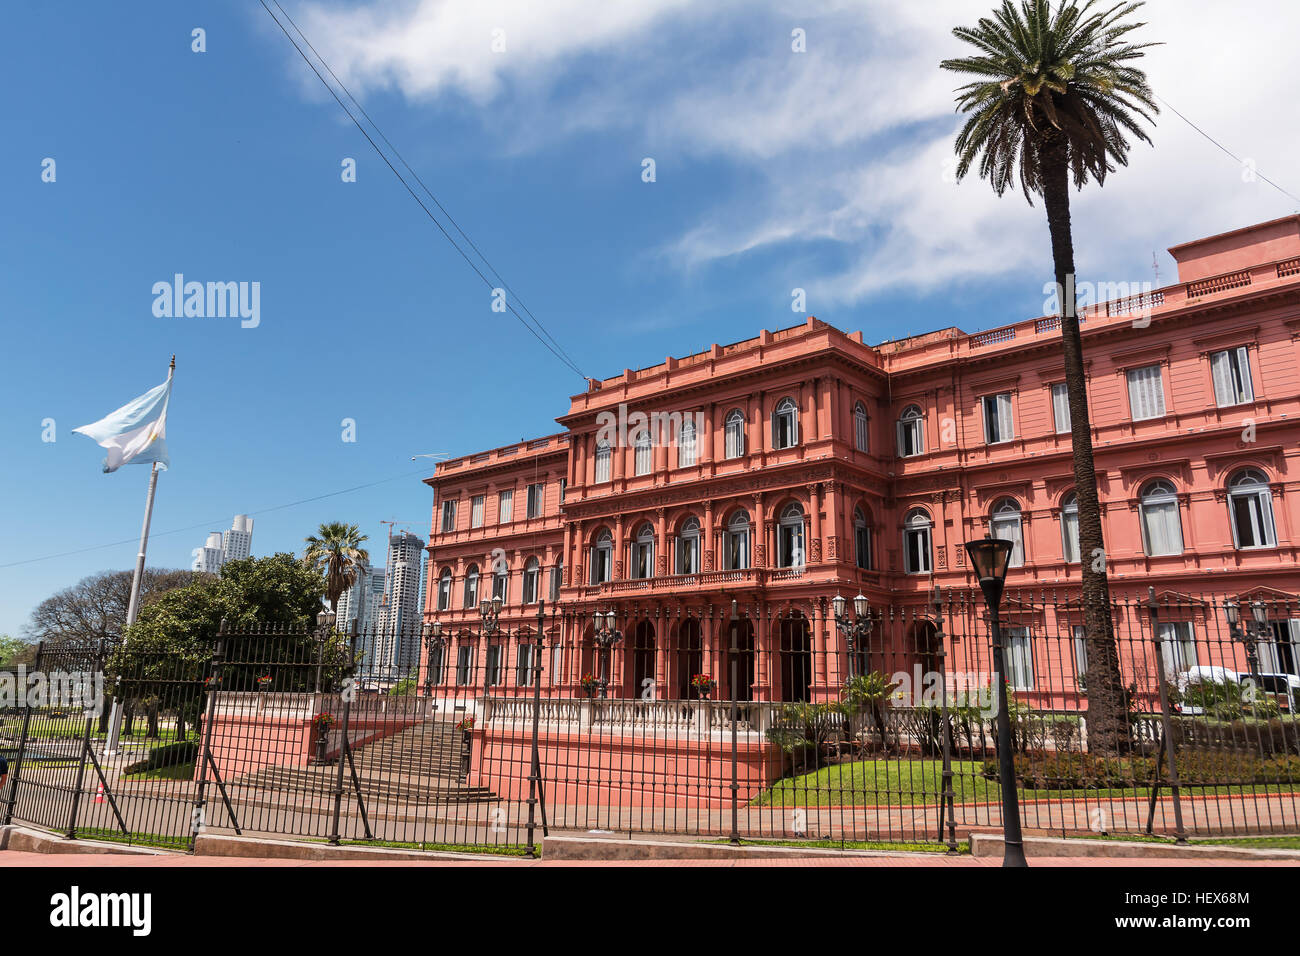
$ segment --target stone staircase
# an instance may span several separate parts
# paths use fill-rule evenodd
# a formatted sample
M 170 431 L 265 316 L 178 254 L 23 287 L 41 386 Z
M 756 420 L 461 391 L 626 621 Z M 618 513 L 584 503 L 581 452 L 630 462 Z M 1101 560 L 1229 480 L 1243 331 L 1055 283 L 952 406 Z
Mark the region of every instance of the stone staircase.
M 462 772 L 461 734 L 451 722 L 430 720 L 416 724 L 400 732 L 363 745 L 354 745 L 353 754 L 360 789 L 367 801 L 396 804 L 424 804 L 489 802 L 497 799 L 489 788 L 468 785 Z M 236 782 L 242 786 L 285 792 L 296 792 L 308 797 L 332 795 L 337 779 L 337 763 L 301 767 L 265 767 Z M 353 792 L 352 777 L 344 761 L 344 798 Z

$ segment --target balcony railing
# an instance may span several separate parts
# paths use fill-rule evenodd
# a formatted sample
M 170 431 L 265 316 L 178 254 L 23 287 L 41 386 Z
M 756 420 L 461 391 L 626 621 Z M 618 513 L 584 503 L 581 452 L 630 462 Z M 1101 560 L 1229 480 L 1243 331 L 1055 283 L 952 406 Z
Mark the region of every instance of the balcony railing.
M 582 698 L 554 698 L 535 701 L 530 698 L 488 697 L 485 702 L 484 719 L 487 726 L 521 725 L 531 726 L 535 706 L 539 707 L 537 720 L 543 729 L 571 729 L 583 732 L 592 731 L 663 734 L 678 734 L 684 731 L 694 731 L 702 734 L 731 730 L 731 702 L 726 700 L 645 700 L 634 698 L 586 699 Z M 776 715 L 785 704 L 775 702 L 739 701 L 737 705 L 737 732 L 761 734 L 774 724 Z
M 583 590 L 589 595 L 622 595 L 646 592 L 676 592 L 713 589 L 723 587 L 750 588 L 803 580 L 814 575 L 817 569 L 830 566 L 823 563 L 789 568 L 755 568 L 657 576 L 648 578 L 625 579 L 584 585 Z

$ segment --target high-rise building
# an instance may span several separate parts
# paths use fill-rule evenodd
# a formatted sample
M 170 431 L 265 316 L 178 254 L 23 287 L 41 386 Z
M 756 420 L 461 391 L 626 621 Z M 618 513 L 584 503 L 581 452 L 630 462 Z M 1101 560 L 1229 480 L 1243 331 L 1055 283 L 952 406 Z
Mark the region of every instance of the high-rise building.
M 350 633 L 354 622 L 359 632 L 365 629 L 368 603 L 367 596 L 367 579 L 372 572 L 368 562 L 358 562 L 356 576 L 352 585 L 341 594 L 335 611 L 337 628 L 344 633 Z
M 195 571 L 216 574 L 220 572 L 223 561 L 222 534 L 216 531 L 209 533 L 205 545 L 194 550 L 194 561 L 191 568 Z
M 193 570 L 209 573 L 219 573 L 225 562 L 246 559 L 251 555 L 251 538 L 253 527 L 253 520 L 246 515 L 235 515 L 231 528 L 224 532 L 210 532 L 204 546 L 194 550 Z
M 253 529 L 253 520 L 246 515 L 235 515 L 231 529 L 222 533 L 223 562 L 247 559 L 251 552 L 251 537 Z
M 418 664 L 420 648 L 420 588 L 425 542 L 420 536 L 407 532 L 402 532 L 389 537 L 384 599 L 378 622 L 380 640 L 376 650 L 376 664 L 390 670 L 397 676 L 404 676 Z

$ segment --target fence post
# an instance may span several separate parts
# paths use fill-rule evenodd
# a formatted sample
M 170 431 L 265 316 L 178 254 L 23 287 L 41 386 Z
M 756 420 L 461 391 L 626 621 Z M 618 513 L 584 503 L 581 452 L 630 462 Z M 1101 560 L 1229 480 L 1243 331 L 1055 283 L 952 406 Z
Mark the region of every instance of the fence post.
M 955 794 L 953 786 L 951 723 L 946 678 L 946 652 L 943 613 L 943 601 L 941 589 L 936 586 L 932 596 L 936 628 L 935 641 L 939 672 L 939 687 L 941 702 L 942 790 L 939 815 L 938 838 L 943 841 L 945 818 L 947 822 L 948 836 L 948 853 L 958 853 L 955 831 Z
M 349 645 L 349 659 L 345 678 L 340 689 L 342 705 L 341 726 L 341 740 L 337 757 L 337 766 L 334 793 L 333 823 L 329 843 L 336 846 L 340 843 L 340 826 L 344 781 L 344 763 L 350 751 L 349 724 L 351 700 L 355 693 L 353 678 L 356 658 L 356 647 L 358 636 L 358 619 L 354 618 L 351 623 Z M 325 642 L 321 642 L 322 646 L 320 653 L 323 657 Z
M 1148 587 L 1148 604 L 1155 657 L 1164 742 L 1163 750 L 1167 760 L 1169 784 L 1173 799 L 1176 844 L 1187 844 L 1187 839 L 1182 816 L 1179 779 L 1176 762 L 1177 745 L 1173 733 L 1159 630 L 1159 617 L 1154 587 Z M 1151 832 L 1155 803 L 1154 791 L 1151 810 L 1148 822 L 1148 832 Z
M 73 797 L 67 834 L 67 839 L 76 839 L 76 827 L 84 784 L 86 764 L 89 754 L 92 724 L 95 718 L 91 714 L 86 714 L 81 751 Z M 101 674 L 104 668 L 105 652 L 104 641 L 101 637 L 96 654 L 96 667 Z
M 738 676 L 738 602 L 733 599 L 731 610 L 730 659 L 730 672 L 731 706 L 730 710 L 731 730 L 730 758 L 731 764 L 731 829 L 729 841 L 732 845 L 740 845 L 740 839 L 738 829 L 738 805 L 737 734 L 738 712 L 737 690 Z
M 24 713 L 18 749 L 15 758 L 6 813 L 4 819 L 4 825 L 10 825 L 14 814 L 19 783 L 29 731 L 31 715 L 31 699 L 25 684 L 23 688 L 24 706 Z M 33 667 L 34 672 L 40 672 L 45 641 L 41 640 L 38 645 Z
M 531 763 L 529 785 L 526 856 L 530 859 L 536 858 L 535 835 L 535 810 L 540 779 L 539 741 L 540 686 L 541 658 L 543 652 L 544 616 L 545 600 L 539 598 L 538 603 L 536 640 L 534 653 L 536 657 L 531 668 L 534 687 L 531 738 Z M 487 732 L 486 717 L 484 721 L 483 734 Z
M 224 643 L 226 635 L 226 619 L 222 617 L 220 624 L 212 658 L 209 665 L 209 675 L 207 681 L 207 705 L 200 737 L 201 751 L 198 756 L 200 772 L 191 824 L 191 850 L 193 850 L 197 834 L 206 828 L 205 815 L 205 799 L 209 764 L 212 758 L 209 743 L 212 735 L 216 701 L 220 685 L 220 672 L 224 655 Z

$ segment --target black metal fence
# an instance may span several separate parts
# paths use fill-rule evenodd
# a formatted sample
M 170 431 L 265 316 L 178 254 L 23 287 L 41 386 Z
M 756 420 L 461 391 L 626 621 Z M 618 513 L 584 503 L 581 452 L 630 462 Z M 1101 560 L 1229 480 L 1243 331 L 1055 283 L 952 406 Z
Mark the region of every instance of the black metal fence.
M 1009 594 L 1000 610 L 1007 673 L 992 674 L 989 618 L 978 594 L 951 591 L 920 604 L 835 612 L 833 602 L 618 604 L 593 615 L 541 604 L 508 625 L 472 620 L 392 634 L 257 630 L 227 634 L 188 657 L 150 648 L 42 646 L 32 673 L 68 673 L 89 704 L 73 708 L 65 698 L 33 699 L 1 716 L 0 745 L 13 754 L 5 817 L 79 835 L 186 848 L 202 832 L 522 852 L 537 845 L 546 830 L 612 830 L 685 834 L 694 837 L 953 845 L 972 829 L 1001 827 L 993 681 L 1007 680 L 1023 824 L 1028 832 L 1239 835 L 1297 830 L 1300 757 L 1300 603 L 1263 591 L 1239 600 L 1168 593 L 1117 599 L 1112 606 L 1117 667 L 1101 667 L 1083 632 L 1082 607 L 1045 593 Z M 1118 737 L 1090 730 L 1089 693 L 1109 684 L 1124 708 Z M 96 681 L 118 707 L 93 705 Z

